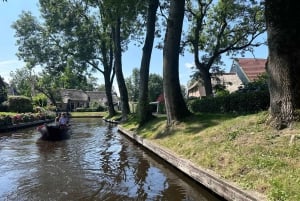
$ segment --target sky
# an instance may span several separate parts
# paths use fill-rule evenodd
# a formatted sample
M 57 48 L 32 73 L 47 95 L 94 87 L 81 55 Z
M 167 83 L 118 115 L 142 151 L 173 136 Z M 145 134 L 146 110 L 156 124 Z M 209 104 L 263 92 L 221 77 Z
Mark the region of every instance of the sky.
M 0 1 L 0 71 L 0 75 L 7 82 L 11 81 L 10 72 L 15 72 L 16 70 L 25 67 L 24 63 L 18 59 L 16 55 L 18 48 L 16 45 L 16 38 L 14 38 L 15 33 L 11 26 L 19 17 L 22 11 L 30 11 L 34 16 L 39 17 L 38 0 L 9 0 L 5 2 Z M 139 67 L 141 62 L 142 52 L 141 47 L 137 47 L 133 45 L 130 45 L 127 51 L 123 54 L 122 58 L 123 72 L 125 77 L 131 76 L 133 68 Z M 193 72 L 191 67 L 194 66 L 193 55 L 186 52 L 184 56 L 180 56 L 179 61 L 179 73 L 180 83 L 186 86 Z M 162 63 L 163 59 L 162 50 L 154 49 L 152 55 L 150 66 L 150 73 L 154 73 L 162 75 L 163 71 L 163 65 Z M 254 54 L 255 58 L 267 58 L 267 46 L 263 46 L 255 49 Z M 222 58 L 225 64 L 225 72 L 228 72 L 232 63 L 232 58 L 223 56 Z M 104 80 L 102 74 L 98 73 L 94 77 L 98 78 L 98 84 L 104 84 Z M 244 58 L 253 58 L 253 54 L 247 53 Z M 40 71 L 37 68 L 36 71 Z

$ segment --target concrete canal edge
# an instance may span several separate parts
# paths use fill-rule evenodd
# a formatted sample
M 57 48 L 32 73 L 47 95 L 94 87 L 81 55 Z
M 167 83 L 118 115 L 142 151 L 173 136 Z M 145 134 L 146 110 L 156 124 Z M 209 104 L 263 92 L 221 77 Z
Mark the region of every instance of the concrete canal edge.
M 223 179 L 215 173 L 211 171 L 197 166 L 188 160 L 182 158 L 177 155 L 171 151 L 154 143 L 149 140 L 143 138 L 134 133 L 123 128 L 122 126 L 118 125 L 118 131 L 119 131 L 138 143 L 155 154 L 169 163 L 193 179 L 214 192 L 227 200 L 234 201 L 262 201 L 266 200 L 265 196 L 260 194 L 256 192 L 251 192 L 245 191 L 240 188 L 236 185 Z

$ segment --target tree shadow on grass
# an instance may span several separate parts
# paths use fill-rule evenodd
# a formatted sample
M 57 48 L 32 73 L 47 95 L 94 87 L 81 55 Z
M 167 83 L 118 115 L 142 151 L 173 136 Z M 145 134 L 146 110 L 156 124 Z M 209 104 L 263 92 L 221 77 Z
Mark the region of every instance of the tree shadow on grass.
M 180 123 L 170 127 L 166 127 L 163 131 L 159 132 L 155 137 L 155 139 L 160 139 L 174 135 L 174 133 L 182 132 L 183 134 L 192 135 L 196 134 L 210 127 L 216 126 L 217 125 L 223 122 L 237 117 L 239 115 L 231 114 L 212 114 L 208 113 L 210 114 L 194 114 L 186 118 Z

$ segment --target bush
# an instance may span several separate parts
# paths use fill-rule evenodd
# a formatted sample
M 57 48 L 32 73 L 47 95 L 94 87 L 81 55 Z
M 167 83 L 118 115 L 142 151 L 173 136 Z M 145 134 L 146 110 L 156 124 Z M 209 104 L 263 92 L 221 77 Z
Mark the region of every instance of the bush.
M 41 94 L 37 94 L 36 96 L 32 97 L 33 104 L 36 106 L 45 107 L 47 104 L 47 96 L 43 94 L 39 93 Z
M 0 127 L 2 127 L 9 126 L 13 124 L 12 119 L 9 115 L 0 115 Z
M 269 91 L 252 91 L 245 93 L 234 93 L 227 95 L 215 97 L 209 97 L 202 99 L 196 99 L 188 101 L 188 106 L 191 111 L 196 113 L 197 112 L 220 113 L 229 113 L 233 112 L 238 113 L 253 113 L 268 109 L 269 105 Z
M 97 108 L 76 108 L 75 111 L 78 112 L 96 112 L 97 110 Z
M 33 107 L 31 99 L 27 97 L 23 96 L 10 96 L 8 99 L 9 111 L 12 112 L 23 113 L 27 112 L 31 112 L 33 111 Z
M 9 102 L 5 101 L 1 103 L 0 106 L 0 111 L 3 112 L 7 112 L 8 110 L 8 103 Z
M 90 105 L 90 109 L 94 110 L 98 112 L 100 112 L 105 111 L 105 107 L 98 102 L 94 102 Z

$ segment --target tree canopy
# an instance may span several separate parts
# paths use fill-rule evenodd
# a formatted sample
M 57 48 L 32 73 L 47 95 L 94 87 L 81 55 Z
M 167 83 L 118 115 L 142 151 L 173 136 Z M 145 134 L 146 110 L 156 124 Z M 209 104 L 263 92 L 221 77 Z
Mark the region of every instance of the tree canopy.
M 211 74 L 213 69 L 218 71 L 222 65 L 222 55 L 224 54 L 234 56 L 239 53 L 243 54 L 247 51 L 252 52 L 254 47 L 260 46 L 264 41 L 255 40 L 266 31 L 263 9 L 263 4 L 255 1 L 226 0 L 218 1 L 209 0 L 191 1 L 187 0 L 187 17 L 189 21 L 189 30 L 184 42 L 184 43 L 189 45 L 189 49 L 194 55 L 194 61 L 198 76 L 203 82 L 207 96 L 213 95 L 213 91 L 211 81 Z

